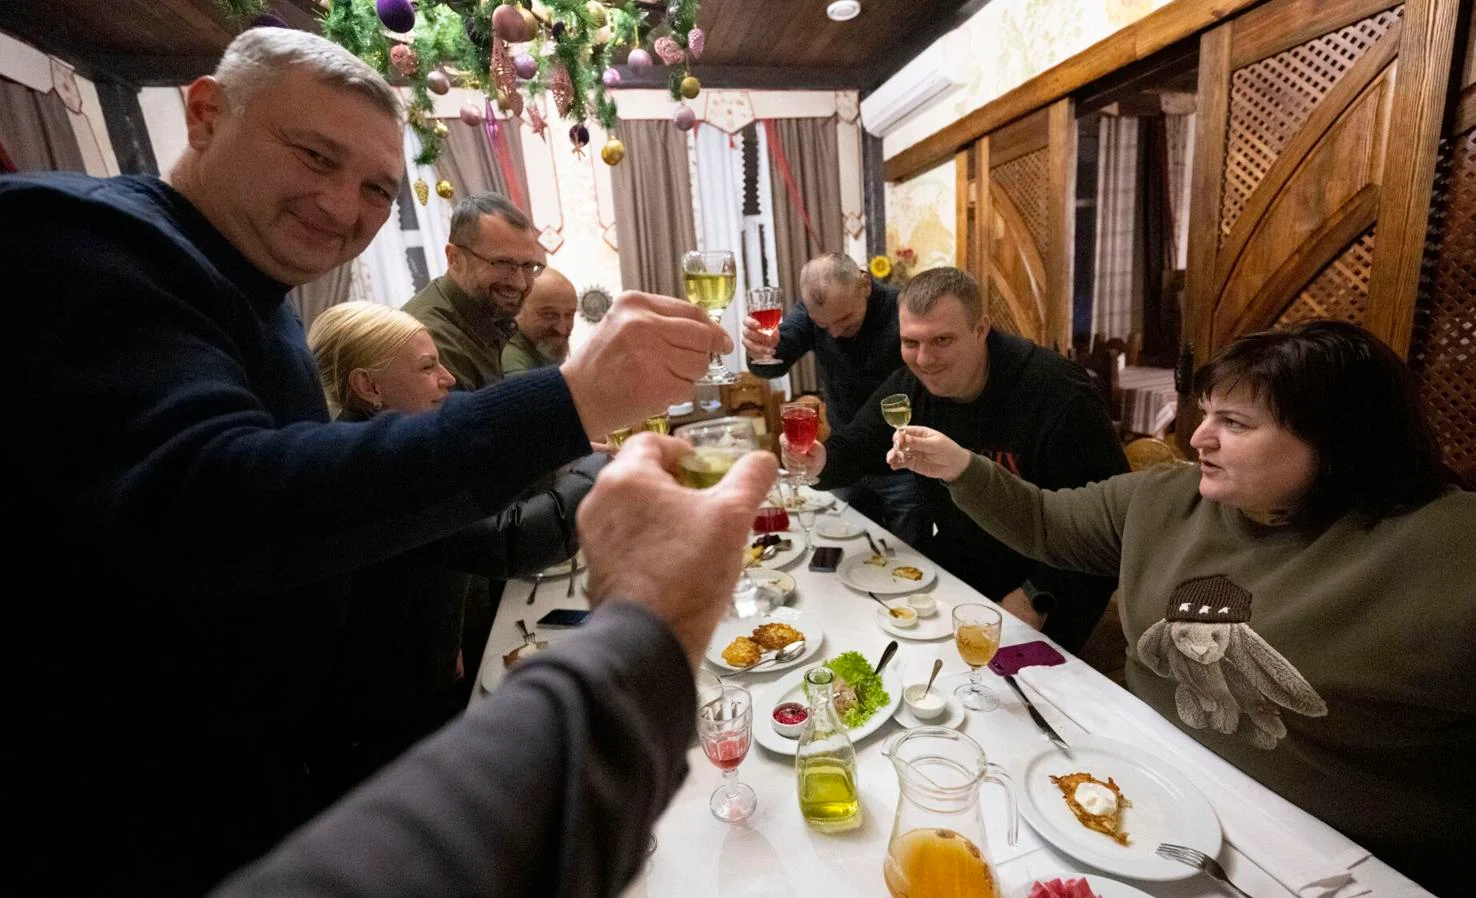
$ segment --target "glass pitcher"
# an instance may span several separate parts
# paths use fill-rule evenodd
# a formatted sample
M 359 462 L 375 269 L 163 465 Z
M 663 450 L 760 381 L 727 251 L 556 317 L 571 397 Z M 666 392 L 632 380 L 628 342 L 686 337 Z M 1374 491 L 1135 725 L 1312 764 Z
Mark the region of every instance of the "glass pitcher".
M 982 748 L 972 739 L 952 729 L 934 726 L 912 728 L 890 739 L 884 753 L 895 766 L 901 790 L 884 864 L 885 882 L 892 898 L 993 898 L 1001 894 L 988 850 L 980 807 L 980 784 L 987 780 L 1003 787 L 1007 802 L 1008 844 L 1016 845 L 1018 824 L 1014 794 L 1007 772 L 988 761 Z

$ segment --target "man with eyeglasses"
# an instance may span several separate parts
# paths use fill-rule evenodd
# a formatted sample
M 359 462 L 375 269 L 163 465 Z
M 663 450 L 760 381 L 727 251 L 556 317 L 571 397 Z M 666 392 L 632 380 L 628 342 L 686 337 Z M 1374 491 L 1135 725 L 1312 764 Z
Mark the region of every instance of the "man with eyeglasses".
M 448 263 L 448 272 L 430 283 L 406 304 L 403 309 L 426 325 L 439 351 L 442 364 L 456 377 L 456 389 L 474 390 L 503 380 L 502 351 L 516 331 L 515 318 L 545 266 L 544 253 L 532 223 L 524 213 L 503 196 L 485 193 L 467 196 L 454 206 L 449 241 L 445 249 Z

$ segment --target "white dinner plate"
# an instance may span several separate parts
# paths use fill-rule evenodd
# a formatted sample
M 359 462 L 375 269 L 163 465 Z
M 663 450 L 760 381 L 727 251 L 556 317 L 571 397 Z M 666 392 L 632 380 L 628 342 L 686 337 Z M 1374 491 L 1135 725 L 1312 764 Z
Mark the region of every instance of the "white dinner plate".
M 779 550 L 773 557 L 762 561 L 750 568 L 750 572 L 757 568 L 776 570 L 788 567 L 801 557 L 805 552 L 804 538 L 801 532 L 793 529 L 776 533 L 781 539 L 789 539 L 791 548 Z M 761 534 L 750 534 L 750 540 L 747 546 L 751 547 Z
M 744 673 L 747 669 L 734 667 L 723 658 L 721 652 L 738 636 L 750 636 L 753 630 L 762 624 L 778 622 L 787 624 L 804 634 L 806 648 L 797 658 L 784 662 L 764 666 L 759 673 L 769 673 L 786 669 L 802 663 L 816 654 L 820 649 L 824 638 L 824 634 L 817 615 L 794 608 L 780 607 L 764 615 L 746 618 L 727 618 L 719 624 L 705 653 L 705 660 L 721 673 Z M 770 705 L 765 714 L 773 709 Z
M 586 563 L 581 550 L 572 558 L 547 568 L 542 572 L 545 577 L 555 578 L 569 575 L 573 570 L 584 570 Z
M 835 504 L 835 498 L 830 492 L 817 490 L 802 485 L 798 490 L 798 496 L 784 495 L 782 506 L 790 512 L 803 509 L 819 510 L 831 507 Z
M 1158 857 L 1154 852 L 1162 841 L 1198 848 L 1213 857 L 1218 855 L 1223 836 L 1218 818 L 1206 797 L 1182 774 L 1163 760 L 1130 745 L 1090 735 L 1071 739 L 1071 756 L 1052 746 L 1028 759 L 1015 774 L 1021 814 L 1044 840 L 1065 853 L 1106 872 L 1141 880 L 1172 881 L 1199 875 L 1195 867 Z M 1121 829 L 1127 833 L 1129 844 L 1125 846 L 1082 825 L 1071 812 L 1060 790 L 1049 778 L 1083 771 L 1104 782 L 1110 777 L 1131 804 L 1122 810 Z
M 841 540 L 855 538 L 861 536 L 865 531 L 863 527 L 853 522 L 842 519 L 831 518 L 820 522 L 815 526 L 815 532 L 818 536 L 829 539 Z
M 1132 886 L 1099 874 L 1087 874 L 1065 871 L 1050 875 L 1037 877 L 1010 894 L 1010 898 L 1029 898 L 1033 885 L 1038 881 L 1049 881 L 1055 879 L 1067 880 L 1085 878 L 1092 892 L 1101 898 L 1153 898 L 1149 894 Z
M 753 568 L 748 571 L 749 578 L 758 583 L 771 586 L 780 592 L 783 597 L 783 604 L 788 604 L 795 596 L 797 584 L 792 576 L 782 571 L 772 570 L 765 568 Z
M 897 595 L 918 591 L 930 585 L 936 577 L 936 568 L 930 561 L 916 554 L 899 551 L 894 558 L 883 558 L 881 564 L 869 563 L 874 558 L 882 558 L 865 551 L 843 560 L 836 573 L 843 584 L 864 592 Z M 893 572 L 898 566 L 910 566 L 919 569 L 923 575 L 920 580 L 912 580 L 897 576 Z
M 953 636 L 953 630 L 951 614 L 954 604 L 935 597 L 937 612 L 928 618 L 919 616 L 917 625 L 913 627 L 899 627 L 890 615 L 879 607 L 875 608 L 877 624 L 885 631 L 901 638 L 912 640 L 930 640 Z M 899 607 L 907 607 L 906 598 L 895 598 L 885 601 L 888 605 Z
M 791 673 L 754 698 L 753 739 L 765 748 L 777 753 L 792 756 L 797 752 L 798 739 L 785 737 L 776 732 L 770 722 L 773 709 L 784 702 L 796 701 L 807 705 L 803 689 L 804 674 L 813 664 Z M 895 665 L 889 665 L 882 673 L 882 681 L 890 701 L 879 709 L 862 725 L 848 732 L 853 743 L 858 743 L 882 727 L 896 712 L 901 705 L 902 688 L 900 675 Z

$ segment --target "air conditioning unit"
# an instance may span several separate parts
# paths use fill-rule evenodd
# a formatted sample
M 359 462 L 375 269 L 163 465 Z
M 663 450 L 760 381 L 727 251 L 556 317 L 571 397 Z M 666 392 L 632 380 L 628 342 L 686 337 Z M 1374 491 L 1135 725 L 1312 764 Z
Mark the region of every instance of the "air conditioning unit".
M 951 35 L 940 40 L 908 64 L 860 102 L 861 119 L 866 131 L 883 138 L 917 112 L 955 91 L 963 84 L 960 73 L 965 67 L 950 64 L 951 50 L 956 43 Z

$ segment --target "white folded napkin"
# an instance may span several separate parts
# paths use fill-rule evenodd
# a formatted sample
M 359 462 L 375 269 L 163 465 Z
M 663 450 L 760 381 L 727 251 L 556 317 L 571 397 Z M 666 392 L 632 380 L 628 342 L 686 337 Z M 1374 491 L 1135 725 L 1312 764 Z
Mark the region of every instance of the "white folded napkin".
M 1161 757 L 1197 782 L 1218 814 L 1226 839 L 1273 878 L 1302 898 L 1353 898 L 1371 893 L 1370 887 L 1357 881 L 1350 868 L 1370 856 L 1368 851 L 1264 786 L 1195 741 L 1134 696 L 1088 668 L 1072 662 L 1061 666 L 1023 668 L 1017 676 L 1055 707 L 1041 710 L 1049 717 L 1054 710 L 1084 731 L 1131 745 Z

